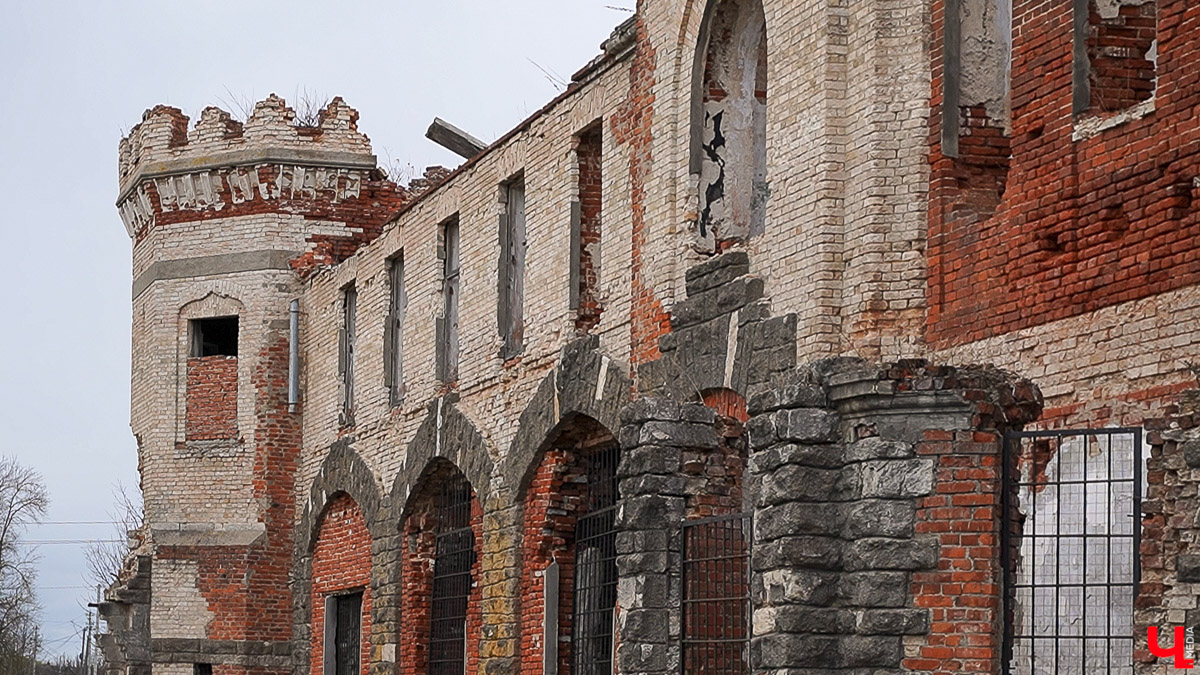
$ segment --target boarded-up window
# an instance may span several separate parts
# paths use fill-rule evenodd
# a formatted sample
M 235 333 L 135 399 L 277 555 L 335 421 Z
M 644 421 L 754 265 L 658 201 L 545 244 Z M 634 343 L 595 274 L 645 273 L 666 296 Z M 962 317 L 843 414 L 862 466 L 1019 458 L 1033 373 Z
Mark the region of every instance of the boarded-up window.
M 458 380 L 459 346 L 459 332 L 458 313 L 460 286 L 460 231 L 457 215 L 442 226 L 442 244 L 438 252 L 442 260 L 442 285 L 443 307 L 442 315 L 436 319 L 435 327 L 437 348 L 436 353 L 436 367 L 438 379 L 445 383 L 452 383 Z
M 354 387 L 355 376 L 356 334 L 357 294 L 355 285 L 351 284 L 344 289 L 342 306 L 343 312 L 342 328 L 339 334 L 339 371 L 341 376 L 343 392 L 343 407 L 342 424 L 348 426 L 353 424 Z
M 397 405 L 403 400 L 405 392 L 403 369 L 403 330 L 407 300 L 405 289 L 403 254 L 399 254 L 389 261 L 389 311 L 385 322 L 384 351 L 385 383 L 389 390 L 391 405 Z
M 524 272 L 526 253 L 525 190 L 523 177 L 519 176 L 504 184 L 500 189 L 501 211 L 499 229 L 500 246 L 498 323 L 500 336 L 503 341 L 501 351 L 502 359 L 507 360 L 521 354 L 523 347 L 523 302 Z

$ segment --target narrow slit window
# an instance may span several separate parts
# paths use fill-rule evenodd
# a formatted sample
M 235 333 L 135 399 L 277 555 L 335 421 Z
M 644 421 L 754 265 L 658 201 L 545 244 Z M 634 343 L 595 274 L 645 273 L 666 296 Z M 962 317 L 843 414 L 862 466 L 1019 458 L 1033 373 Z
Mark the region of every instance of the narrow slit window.
M 343 314 L 342 321 L 342 328 L 339 335 L 339 363 L 343 393 L 343 425 L 353 425 L 353 416 L 355 377 L 357 305 L 357 292 L 354 284 L 350 284 L 343 290 L 342 305 Z
M 405 287 L 403 254 L 392 258 L 389 264 L 389 311 L 386 319 L 384 347 L 385 353 L 385 383 L 389 390 L 391 405 L 397 405 L 403 400 L 405 392 L 403 358 L 403 332 L 407 302 Z
M 526 249 L 526 218 L 525 185 L 523 177 L 519 176 L 504 184 L 501 189 L 500 252 L 498 326 L 502 341 L 501 356 L 504 361 L 521 354 L 523 347 L 523 315 Z
M 238 317 L 233 316 L 192 320 L 190 324 L 190 332 L 191 340 L 190 357 L 231 356 L 236 357 L 238 353 Z
M 572 206 L 571 234 L 572 256 L 570 273 L 571 289 L 571 308 L 577 310 L 576 327 L 580 333 L 587 333 L 599 323 L 602 310 L 599 291 L 600 275 L 601 231 L 603 211 L 603 127 L 598 123 L 578 136 L 576 149 L 577 171 L 577 197 Z
M 460 284 L 460 230 L 458 218 L 454 217 L 443 225 L 440 253 L 442 260 L 442 290 L 443 302 L 442 315 L 435 320 L 435 327 L 437 343 L 436 360 L 437 377 L 440 381 L 447 384 L 456 382 L 458 378 L 459 356 L 459 306 Z

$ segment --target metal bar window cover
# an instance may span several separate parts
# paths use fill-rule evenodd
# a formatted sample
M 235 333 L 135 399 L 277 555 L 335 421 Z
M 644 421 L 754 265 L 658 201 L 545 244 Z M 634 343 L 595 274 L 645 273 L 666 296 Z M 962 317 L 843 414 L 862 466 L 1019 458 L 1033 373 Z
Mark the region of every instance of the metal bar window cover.
M 610 675 L 613 671 L 613 612 L 616 600 L 617 575 L 615 543 L 615 523 L 617 492 L 616 470 L 619 459 L 619 446 L 613 445 L 599 450 L 586 458 L 589 490 L 587 511 L 577 520 L 575 536 L 574 610 L 572 620 L 572 662 L 574 675 Z
M 466 653 L 466 630 L 468 601 L 472 585 L 471 572 L 474 562 L 474 535 L 471 525 L 471 487 L 464 475 L 457 473 L 442 483 L 436 502 L 437 531 L 430 611 L 429 675 L 463 675 L 465 671 Z
M 1133 675 L 1133 610 L 1140 574 L 1139 556 L 1142 483 L 1142 440 L 1141 429 L 1110 429 L 1022 432 L 1005 436 L 1002 551 L 1006 582 L 1005 609 L 1004 674 L 1009 675 Z
M 748 512 L 687 521 L 683 525 L 683 604 L 682 670 L 683 674 L 726 675 L 745 675 L 750 672 L 750 564 L 749 545 L 752 520 Z

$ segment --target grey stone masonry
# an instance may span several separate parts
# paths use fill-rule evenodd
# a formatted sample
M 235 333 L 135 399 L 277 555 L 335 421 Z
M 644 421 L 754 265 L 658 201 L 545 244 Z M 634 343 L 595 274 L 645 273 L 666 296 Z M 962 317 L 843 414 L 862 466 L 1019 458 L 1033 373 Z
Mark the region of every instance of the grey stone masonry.
M 639 371 L 639 387 L 643 393 L 689 400 L 706 391 L 725 388 L 740 392 L 756 391 L 767 385 L 773 377 L 792 369 L 796 362 L 796 318 L 793 314 L 772 318 L 762 279 L 750 275 L 750 261 L 747 253 L 741 250 L 728 252 L 689 269 L 686 274 L 687 298 L 674 306 L 671 315 L 672 332 L 662 337 L 659 346 L 663 358 L 643 365 Z
M 749 402 L 747 430 L 751 451 L 747 484 L 754 509 L 751 592 L 753 610 L 751 656 L 754 673 L 870 673 L 874 675 L 901 673 L 911 645 L 931 631 L 931 613 L 915 602 L 914 575 L 938 569 L 941 541 L 917 527 L 925 499 L 936 491 L 938 460 L 917 451 L 926 431 L 989 429 L 997 416 L 1024 411 L 1024 402 L 991 395 L 964 397 L 958 379 L 984 391 L 1007 377 L 1004 373 L 933 368 L 922 362 L 876 367 L 851 358 L 820 361 L 777 378 L 773 387 L 755 394 Z
M 711 410 L 699 404 L 682 404 L 668 399 L 642 398 L 622 410 L 622 459 L 618 470 L 620 497 L 617 519 L 618 615 L 617 671 L 625 675 L 643 675 L 680 672 L 681 523 L 685 516 L 688 491 L 687 479 L 679 473 L 681 452 L 685 449 L 714 449 L 720 443 Z

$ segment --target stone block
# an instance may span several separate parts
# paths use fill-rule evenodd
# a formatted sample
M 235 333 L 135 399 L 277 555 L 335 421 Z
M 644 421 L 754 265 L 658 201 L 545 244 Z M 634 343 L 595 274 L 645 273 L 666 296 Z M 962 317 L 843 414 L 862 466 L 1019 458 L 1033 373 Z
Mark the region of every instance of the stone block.
M 930 626 L 930 620 L 929 611 L 924 609 L 877 609 L 873 610 L 864 610 L 857 612 L 854 630 L 859 634 L 868 635 L 918 635 L 928 633 Z
M 843 514 L 841 506 L 837 504 L 821 504 L 793 502 L 757 510 L 754 523 L 755 535 L 758 541 L 767 541 L 795 535 L 819 535 L 836 536 L 842 530 Z
M 689 296 L 701 293 L 749 274 L 750 267 L 748 254 L 744 251 L 731 251 L 689 268 L 685 273 L 685 286 Z
M 832 443 L 838 440 L 840 419 L 836 413 L 820 409 L 804 408 L 805 409 L 782 410 L 773 413 L 776 434 L 780 439 L 800 443 Z
M 810 569 L 782 568 L 761 573 L 760 581 L 763 594 L 762 600 L 764 605 L 775 606 L 797 603 L 815 606 L 828 606 L 837 595 L 839 576 L 837 572 Z
M 714 449 L 719 446 L 720 440 L 712 426 L 698 424 L 677 422 L 650 421 L 642 425 L 638 437 L 638 445 L 663 445 L 675 447 Z
M 903 572 L 889 571 L 873 571 L 869 572 L 853 572 L 844 574 L 839 582 L 838 596 L 845 605 L 858 607 L 883 608 L 899 608 L 907 605 L 909 592 L 909 575 Z
M 782 537 L 772 542 L 755 544 L 752 568 L 758 571 L 787 567 L 795 567 L 832 570 L 840 569 L 844 542 L 835 537 L 807 536 Z
M 901 459 L 913 457 L 915 453 L 912 445 L 903 441 L 886 439 L 879 437 L 870 437 L 848 444 L 845 451 L 846 462 L 854 462 L 881 459 Z
M 934 470 L 934 462 L 930 459 L 912 459 L 908 460 L 890 460 L 868 461 L 860 465 L 862 493 L 863 498 L 910 498 L 928 495 L 933 490 Z
M 844 561 L 846 569 L 851 571 L 872 570 L 911 570 L 930 569 L 937 565 L 939 550 L 939 542 L 933 538 L 913 539 L 868 538 L 855 541 L 845 548 Z
M 848 507 L 843 535 L 849 539 L 873 537 L 907 538 L 912 536 L 915 529 L 916 505 L 913 501 L 897 500 L 868 500 L 855 503 Z

